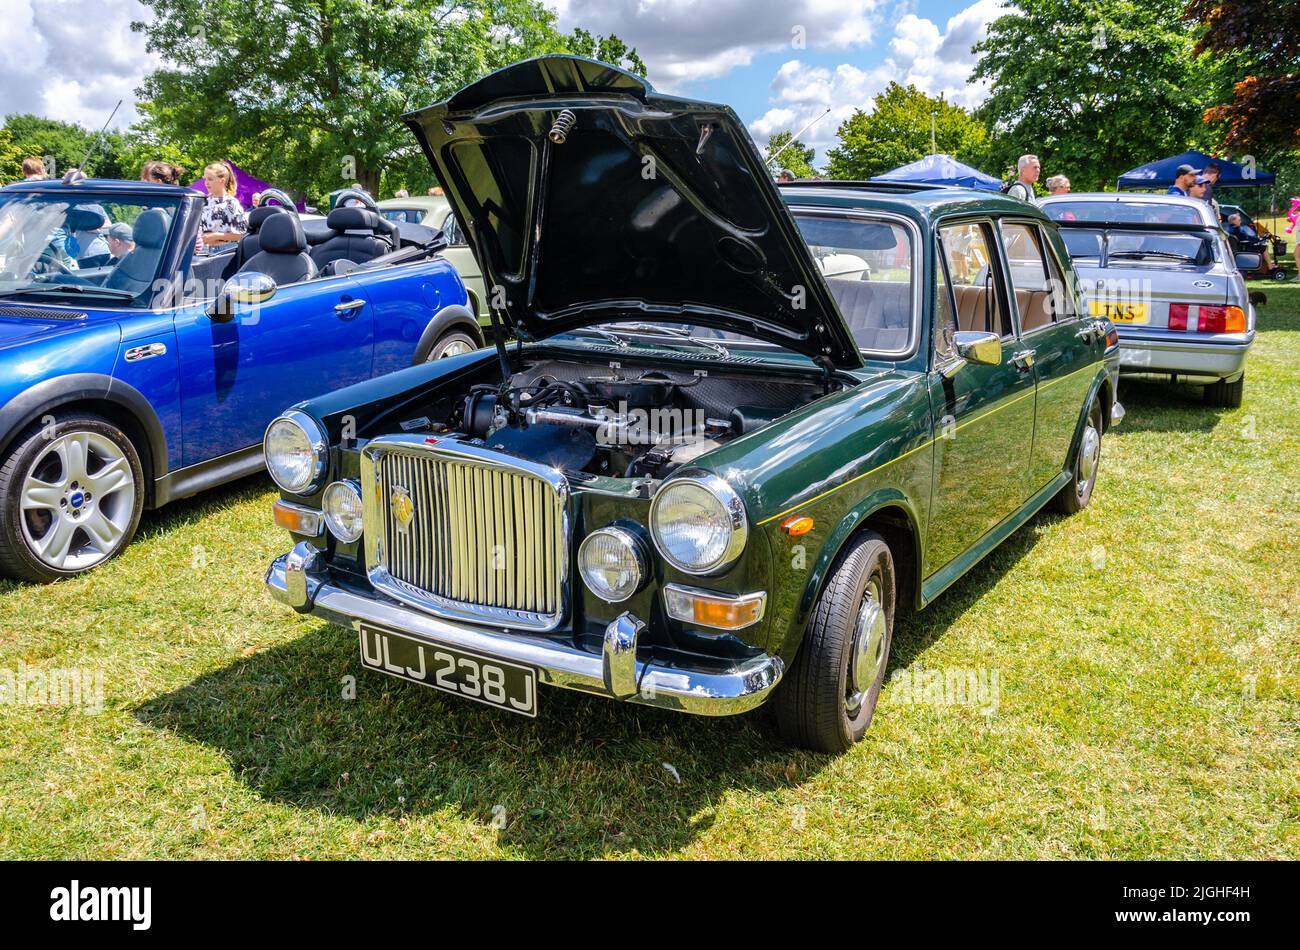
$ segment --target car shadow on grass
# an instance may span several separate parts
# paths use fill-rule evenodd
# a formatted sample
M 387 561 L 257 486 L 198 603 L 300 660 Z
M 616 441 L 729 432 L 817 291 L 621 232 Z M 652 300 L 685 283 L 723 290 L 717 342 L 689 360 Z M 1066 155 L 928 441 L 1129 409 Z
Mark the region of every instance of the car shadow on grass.
M 236 776 L 264 798 L 382 828 L 381 818 L 433 819 L 434 829 L 464 838 L 449 825 L 456 819 L 477 822 L 505 848 L 532 857 L 591 857 L 634 850 L 661 853 L 681 849 L 712 823 L 715 806 L 730 789 L 768 791 L 798 783 L 830 760 L 781 747 L 762 713 L 738 718 L 704 719 L 617 703 L 562 690 L 542 689 L 539 718 L 530 720 L 361 669 L 355 633 L 322 622 L 308 634 L 205 675 L 135 709 L 138 720 L 222 751 Z M 355 678 L 355 699 L 343 698 L 351 676 Z
M 1222 414 L 1233 410 L 1210 406 L 1204 402 L 1203 386 L 1138 378 L 1124 377 L 1119 386 L 1119 398 L 1126 411 L 1125 417 L 1112 432 L 1119 436 L 1144 432 L 1210 432 L 1219 424 Z
M 540 692 L 540 716 L 532 721 L 361 669 L 355 633 L 320 621 L 303 637 L 250 656 L 140 705 L 134 712 L 141 722 L 222 751 L 237 778 L 268 800 L 351 819 L 371 830 L 387 818 L 430 819 L 438 831 L 461 835 L 445 825 L 455 819 L 477 822 L 505 849 L 535 858 L 578 858 L 630 852 L 662 854 L 682 850 L 713 823 L 719 803 L 733 790 L 764 796 L 774 809 L 785 807 L 775 794 L 807 781 L 835 759 L 783 745 L 766 710 L 731 719 L 691 717 L 550 688 Z M 900 613 L 890 671 L 910 665 L 1035 546 L 1045 514 L 1016 533 L 926 611 Z M 355 698 L 344 697 L 355 681 Z

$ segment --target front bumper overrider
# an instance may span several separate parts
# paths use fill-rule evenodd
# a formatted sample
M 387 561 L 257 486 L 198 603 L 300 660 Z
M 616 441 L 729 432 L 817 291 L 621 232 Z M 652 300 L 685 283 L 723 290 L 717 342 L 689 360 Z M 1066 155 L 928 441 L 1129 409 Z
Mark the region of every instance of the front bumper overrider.
M 782 677 L 784 666 L 780 658 L 764 654 L 738 663 L 723 672 L 646 662 L 637 658 L 637 645 L 646 624 L 626 611 L 606 627 L 601 652 L 586 651 L 556 636 L 512 632 L 446 620 L 399 603 L 379 594 L 350 589 L 332 581 L 321 552 L 309 542 L 298 542 L 291 551 L 273 560 L 264 580 L 274 598 L 298 610 L 355 630 L 363 623 L 383 628 L 432 646 L 443 645 L 535 668 L 541 683 L 630 702 L 700 715 L 721 716 L 743 713 L 765 702 Z

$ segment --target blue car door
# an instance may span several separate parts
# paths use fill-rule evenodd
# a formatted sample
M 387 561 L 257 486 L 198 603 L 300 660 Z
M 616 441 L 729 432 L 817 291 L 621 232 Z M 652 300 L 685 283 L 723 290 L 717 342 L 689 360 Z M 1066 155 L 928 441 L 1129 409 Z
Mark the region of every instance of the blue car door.
M 236 305 L 234 317 L 228 322 L 215 322 L 206 314 L 207 300 L 183 308 L 176 317 L 185 466 L 203 462 L 259 443 L 269 422 L 291 404 L 371 377 L 374 339 L 373 312 L 356 282 L 345 276 L 311 280 L 279 287 L 270 299 L 258 305 Z

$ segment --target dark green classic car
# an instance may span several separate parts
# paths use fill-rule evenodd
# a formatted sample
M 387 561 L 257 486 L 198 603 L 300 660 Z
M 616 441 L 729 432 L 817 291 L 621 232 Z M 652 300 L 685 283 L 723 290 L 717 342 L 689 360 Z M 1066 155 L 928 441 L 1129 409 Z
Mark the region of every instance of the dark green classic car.
M 787 739 L 826 752 L 847 749 L 868 727 L 885 675 L 896 609 L 921 609 L 1048 502 L 1069 513 L 1089 504 L 1105 430 L 1123 413 L 1116 400 L 1118 342 L 1111 326 L 1080 311 L 1068 256 L 1054 225 L 1032 205 L 968 190 L 831 182 L 775 186 L 738 118 L 729 108 L 659 95 L 631 74 L 580 58 L 555 56 L 518 63 L 406 118 L 465 225 L 494 300 L 496 347 L 408 369 L 295 406 L 268 428 L 267 464 L 283 493 L 275 513 L 297 542 L 268 569 L 267 584 L 279 600 L 357 630 L 363 666 L 526 715 L 537 715 L 539 683 L 708 716 L 741 713 L 771 699 Z

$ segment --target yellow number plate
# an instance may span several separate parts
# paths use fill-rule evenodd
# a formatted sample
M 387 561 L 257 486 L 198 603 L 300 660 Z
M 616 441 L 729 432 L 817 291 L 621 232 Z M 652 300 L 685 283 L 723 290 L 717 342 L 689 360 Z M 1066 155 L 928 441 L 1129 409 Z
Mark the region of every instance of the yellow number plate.
M 1147 324 L 1149 320 L 1149 305 L 1107 301 L 1094 301 L 1090 301 L 1090 312 L 1092 316 L 1107 317 L 1115 324 Z

